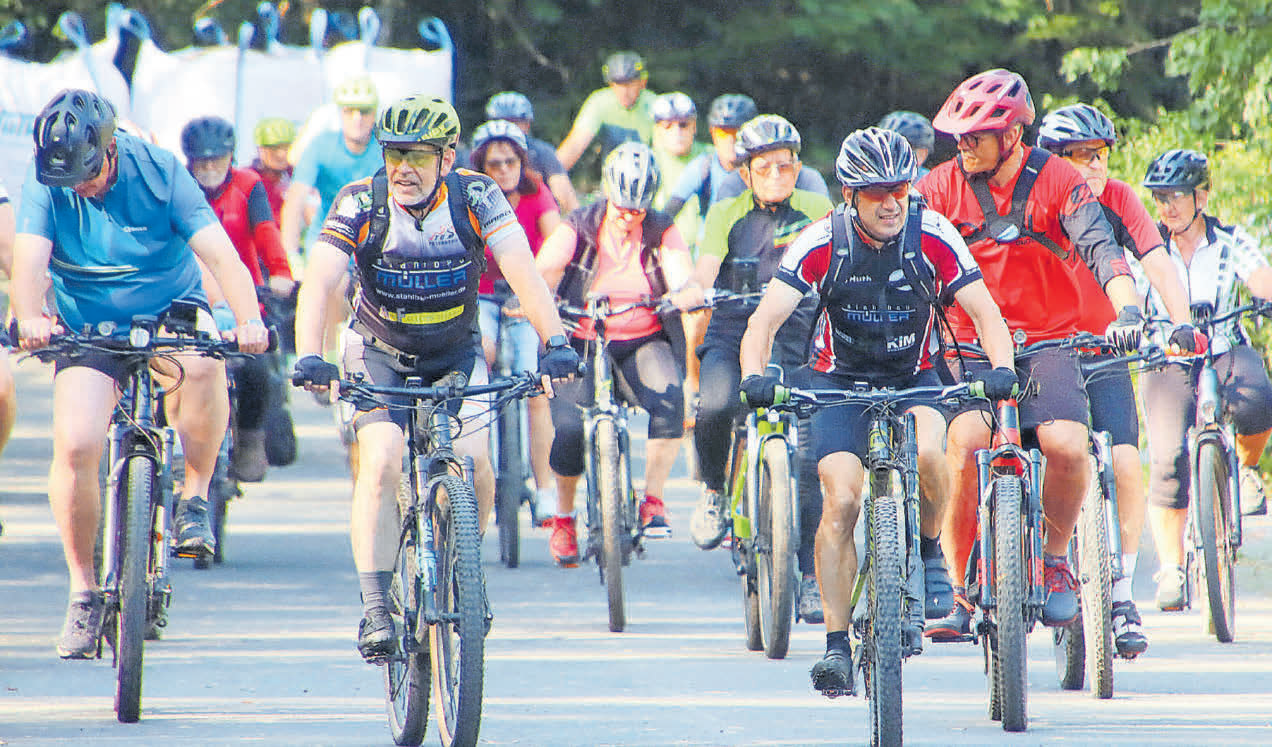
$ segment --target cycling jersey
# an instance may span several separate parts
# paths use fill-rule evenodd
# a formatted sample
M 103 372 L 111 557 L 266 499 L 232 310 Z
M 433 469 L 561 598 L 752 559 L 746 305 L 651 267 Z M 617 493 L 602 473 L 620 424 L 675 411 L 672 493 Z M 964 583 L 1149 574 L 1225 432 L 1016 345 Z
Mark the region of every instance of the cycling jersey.
M 1116 242 L 1137 261 L 1150 252 L 1163 246 L 1161 234 L 1138 197 L 1129 185 L 1119 180 L 1109 179 L 1099 201 L 1104 213 L 1112 228 Z M 1082 264 L 1075 267 L 1082 300 L 1080 306 L 1082 313 L 1079 329 L 1096 334 L 1102 335 L 1117 315 L 1111 303 L 1092 273 Z
M 711 146 L 703 143 L 694 142 L 689 153 L 683 156 L 677 156 L 666 152 L 659 148 L 652 148 L 660 175 L 660 185 L 651 205 L 656 209 L 664 210 L 672 194 L 687 166 L 697 158 L 711 153 Z M 675 217 L 675 224 L 686 241 L 691 241 L 695 258 L 702 217 L 706 211 L 699 211 L 692 206 L 687 210 L 680 210 Z
M 621 105 L 615 92 L 607 87 L 592 92 L 585 100 L 576 117 L 571 131 L 587 133 L 594 142 L 600 143 L 602 158 L 612 149 L 625 142 L 638 141 L 648 145 L 652 139 L 653 120 L 652 107 L 657 95 L 647 90 L 641 91 L 632 107 L 626 108 Z
M 773 277 L 804 294 L 815 288 L 824 300 L 824 309 L 815 321 L 811 365 L 816 371 L 857 376 L 870 380 L 910 376 L 931 367 L 940 343 L 934 333 L 935 303 L 982 277 L 974 258 L 953 226 L 940 214 L 912 203 L 904 232 L 877 249 L 864 242 L 842 208 L 809 226 L 789 247 Z M 913 286 L 901 263 L 908 261 L 917 266 L 920 257 L 927 275 L 934 281 L 930 298 Z M 847 246 L 834 258 L 832 220 L 844 223 Z M 921 231 L 917 244 L 919 257 L 909 256 L 915 241 L 906 237 L 916 228 Z M 833 263 L 838 266 L 834 276 L 827 280 Z
M 371 252 L 370 262 L 357 261 L 357 291 L 354 301 L 355 331 L 414 356 L 429 357 L 439 370 L 470 355 L 476 340 L 476 301 L 480 269 L 456 232 L 447 200 L 448 184 L 440 183 L 432 206 L 424 217 L 417 219 L 393 199 L 388 199 L 389 224 L 380 250 L 360 244 L 369 230 L 373 209 L 371 178 L 350 183 L 338 194 L 318 239 L 351 255 Z M 501 243 L 510 242 L 524 245 L 525 235 L 501 190 L 488 176 L 462 169 L 458 171 L 474 230 L 482 241 L 498 253 Z
M 517 220 L 526 233 L 532 253 L 537 254 L 545 238 L 539 230 L 539 218 L 546 213 L 559 211 L 558 206 L 550 191 L 543 182 L 539 180 L 537 191 L 532 195 L 521 195 L 514 209 Z M 486 247 L 486 271 L 481 277 L 478 291 L 482 294 L 491 294 L 496 292 L 496 283 L 504 278 L 494 260 L 490 248 Z
M 271 211 L 275 221 L 281 225 L 281 209 L 286 191 L 291 182 L 293 171 L 291 165 L 281 171 L 276 171 L 265 166 L 259 158 L 253 161 L 249 168 L 260 176 L 265 189 Z
M 1097 201 L 1076 169 L 1058 156 L 1031 157 L 1034 148 L 1025 147 L 1021 170 L 1005 186 L 987 185 L 998 213 L 993 222 L 1001 226 L 1005 207 L 1009 219 L 1020 213 L 1019 236 L 1005 244 L 986 234 L 986 218 L 958 157 L 937 166 L 916 185 L 932 209 L 947 217 L 967 243 L 1010 330 L 1024 330 L 1028 342 L 1064 337 L 1081 330 L 1082 296 L 1075 269 L 1079 262 L 1088 265 L 1102 289 L 1113 277 L 1130 274 L 1127 262 Z M 956 305 L 947 316 L 959 341 L 972 341 L 977 336 L 971 319 Z M 1029 194 L 1014 194 L 1027 166 L 1032 170 Z
M 566 174 L 566 170 L 560 161 L 553 146 L 542 140 L 532 137 L 527 137 L 528 150 L 527 155 L 530 167 L 537 172 L 545 180 L 553 176 Z
M 1239 293 L 1242 284 L 1246 283 L 1256 270 L 1269 266 L 1260 245 L 1243 228 L 1221 224 L 1214 216 L 1204 215 L 1205 238 L 1195 249 L 1190 260 L 1184 261 L 1173 236 L 1166 247 L 1191 304 L 1208 303 L 1212 305 L 1216 315 L 1227 313 L 1240 304 Z M 1217 354 L 1249 341 L 1237 318 L 1217 326 L 1211 337 L 1211 350 Z M 1149 316 L 1165 316 L 1165 306 L 1155 288 L 1148 295 Z M 1164 235 L 1168 232 L 1163 225 L 1158 227 Z
M 292 177 L 292 182 L 316 189 L 320 198 L 318 216 L 327 217 L 337 194 L 348 184 L 372 175 L 383 165 L 381 151 L 372 140 L 360 154 L 353 154 L 345 144 L 343 134 L 338 131 L 321 132 L 311 140 L 298 159 Z M 316 219 L 309 227 L 305 237 L 304 246 L 312 245 L 323 229 L 323 224 Z
M 256 285 L 262 285 L 264 280 L 261 268 L 262 262 L 271 277 L 292 277 L 277 225 L 271 212 L 265 188 L 259 175 L 250 169 L 231 168 L 227 179 L 208 200 Z
M 189 238 L 218 220 L 198 184 L 172 153 L 121 131 L 116 136 L 118 179 L 101 198 L 84 199 L 68 187 L 49 187 L 38 182 L 34 164 L 28 169 L 17 219 L 17 232 L 35 235 L 53 242 L 50 267 L 59 314 L 70 330 L 107 321 L 126 327 L 135 315 L 161 315 L 176 300 L 194 300 L 206 304 L 198 265 L 188 244 Z

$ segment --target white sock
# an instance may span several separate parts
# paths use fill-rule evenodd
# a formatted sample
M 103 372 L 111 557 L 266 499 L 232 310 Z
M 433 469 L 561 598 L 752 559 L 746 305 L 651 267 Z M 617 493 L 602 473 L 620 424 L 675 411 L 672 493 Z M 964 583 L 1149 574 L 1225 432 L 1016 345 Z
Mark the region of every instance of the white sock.
M 1122 562 L 1123 578 L 1115 582 L 1111 591 L 1112 602 L 1132 601 L 1132 587 L 1137 558 L 1137 553 L 1123 553 L 1121 557 Z

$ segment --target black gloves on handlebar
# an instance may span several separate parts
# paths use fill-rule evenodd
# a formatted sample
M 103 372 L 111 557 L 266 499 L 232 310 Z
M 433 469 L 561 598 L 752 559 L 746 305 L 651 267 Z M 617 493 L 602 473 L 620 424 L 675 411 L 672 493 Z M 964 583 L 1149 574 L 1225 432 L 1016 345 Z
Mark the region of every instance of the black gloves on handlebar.
M 1012 369 L 1004 367 L 996 367 L 991 369 L 980 371 L 973 375 L 973 380 L 981 383 L 986 397 L 992 401 L 1009 399 L 1017 396 L 1019 389 L 1017 373 Z
M 779 378 L 775 376 L 759 375 L 752 375 L 747 377 L 741 382 L 740 391 L 743 404 L 753 408 L 768 407 L 773 406 L 776 396 L 776 389 L 781 383 Z
M 306 384 L 329 385 L 332 381 L 340 379 L 340 373 L 337 366 L 326 361 L 318 355 L 307 355 L 296 361 L 292 375 L 292 384 L 298 386 L 302 386 Z
M 1107 328 L 1105 334 L 1107 341 L 1121 351 L 1128 353 L 1134 351 L 1139 347 L 1146 321 L 1139 307 L 1134 305 L 1128 305 L 1121 308 L 1118 316 Z
M 539 374 L 548 376 L 553 379 L 566 379 L 579 374 L 580 359 L 577 352 L 568 344 L 554 345 L 545 348 L 539 359 Z
M 1185 323 L 1174 326 L 1169 337 L 1169 343 L 1183 352 L 1192 353 L 1198 353 L 1205 349 L 1207 342 L 1207 338 L 1190 324 Z

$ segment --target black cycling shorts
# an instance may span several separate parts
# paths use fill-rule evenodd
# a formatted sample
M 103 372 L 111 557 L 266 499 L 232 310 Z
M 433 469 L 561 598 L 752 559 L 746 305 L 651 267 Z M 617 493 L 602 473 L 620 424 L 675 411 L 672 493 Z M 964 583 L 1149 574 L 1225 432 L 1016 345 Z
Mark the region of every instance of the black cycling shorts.
M 1056 420 L 1064 420 L 1087 424 L 1089 420 L 1089 406 L 1076 350 L 1047 349 L 1016 360 L 1016 368 L 1022 392 L 1018 399 L 1020 424 L 1022 429 L 1032 429 Z M 970 399 L 948 412 L 947 420 L 952 421 L 957 415 L 971 411 L 984 412 L 988 423 L 993 404 L 982 399 Z M 962 365 L 965 371 L 972 373 L 991 367 L 986 360 L 965 360 Z M 957 376 L 957 360 L 951 364 Z
M 343 352 L 344 375 L 349 378 L 361 373 L 364 383 L 392 387 L 402 387 L 407 377 L 420 377 L 426 387 L 455 370 L 469 372 L 469 385 L 488 383 L 488 372 L 483 356 L 478 355 L 476 347 L 471 347 L 465 361 L 456 366 L 433 367 L 427 362 L 419 362 L 409 366 L 398 354 L 368 344 L 360 334 L 350 332 L 346 337 Z M 415 401 L 405 397 L 384 397 L 392 406 L 356 412 L 353 417 L 354 432 L 366 425 L 377 422 L 393 422 L 400 427 L 407 427 L 410 411 L 408 407 Z M 463 431 L 466 433 L 488 424 L 489 416 L 479 417 L 489 409 L 489 395 L 479 395 L 458 401 L 450 403 L 450 411 L 457 414 L 464 423 Z
M 811 419 L 812 448 L 815 459 L 819 461 L 830 454 L 844 451 L 854 454 L 864 463 L 866 454 L 869 429 L 869 419 L 866 415 L 867 405 L 845 404 L 816 410 Z M 927 369 L 904 379 L 890 379 L 886 381 L 865 381 L 872 386 L 887 386 L 900 389 L 943 385 L 935 369 Z M 810 370 L 808 374 L 808 386 L 813 389 L 849 389 L 861 379 L 850 376 L 830 374 Z M 901 401 L 896 411 L 902 412 L 917 406 L 929 406 L 941 413 L 933 400 L 916 398 Z
M 1086 378 L 1086 392 L 1089 402 L 1092 431 L 1107 431 L 1111 437 L 1112 445 L 1129 445 L 1139 449 L 1139 425 L 1134 390 L 1127 363 L 1123 361 L 1094 372 L 1087 372 L 1087 364 L 1105 361 L 1115 356 L 1109 355 L 1082 358 L 1083 374 Z

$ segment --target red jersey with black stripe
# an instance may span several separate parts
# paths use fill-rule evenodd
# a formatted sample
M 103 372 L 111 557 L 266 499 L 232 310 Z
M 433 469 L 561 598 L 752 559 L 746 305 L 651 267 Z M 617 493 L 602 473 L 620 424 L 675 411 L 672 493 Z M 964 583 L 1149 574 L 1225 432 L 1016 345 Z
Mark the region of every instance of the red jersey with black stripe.
M 1019 238 L 1006 242 L 984 237 L 969 244 L 969 248 L 1010 330 L 1024 330 L 1029 342 L 1066 337 L 1082 329 L 1084 293 L 1079 281 L 1079 270 L 1093 274 L 1101 289 L 1111 278 L 1131 273 L 1101 207 L 1077 170 L 1060 157 L 1050 157 L 1042 164 L 1024 207 L 1024 221 Z M 962 236 L 970 236 L 986 222 L 981 207 L 957 158 L 938 165 L 916 185 L 930 207 L 948 218 Z M 989 184 L 989 190 L 1000 216 L 1009 215 L 1013 191 L 1023 171 L 1023 167 L 1006 185 Z M 977 336 L 968 314 L 956 306 L 947 315 L 958 341 L 972 342 Z M 1043 235 L 1061 250 L 1063 257 L 1030 236 L 1030 232 Z M 1033 148 L 1023 147 L 1026 160 Z
M 248 169 L 230 168 L 230 178 L 208 200 L 256 285 L 263 285 L 262 264 L 271 277 L 292 278 L 285 252 L 282 247 L 280 231 L 274 219 L 261 178 L 255 171 Z
M 1131 186 L 1119 180 L 1109 179 L 1099 199 L 1119 245 L 1138 261 L 1151 251 L 1164 247 L 1164 241 L 1158 227 Z M 1080 325 L 1084 331 L 1102 335 L 1116 316 L 1115 310 L 1093 275 L 1083 266 L 1079 275 L 1079 284 L 1082 295 L 1081 308 L 1083 313 Z

